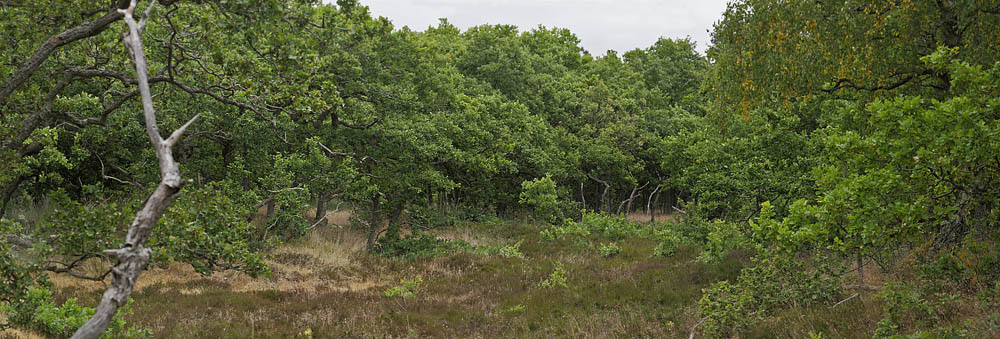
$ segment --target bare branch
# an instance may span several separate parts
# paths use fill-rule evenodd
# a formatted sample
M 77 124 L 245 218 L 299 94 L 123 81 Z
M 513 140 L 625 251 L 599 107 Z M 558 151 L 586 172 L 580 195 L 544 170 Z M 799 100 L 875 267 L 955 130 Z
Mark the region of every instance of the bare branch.
M 138 29 L 140 34 L 142 33 L 147 23 L 153 9 L 156 5 L 156 0 L 152 0 L 152 1 L 148 7 L 147 7 L 145 12 L 143 16 L 140 20 L 138 25 Z
M 831 306 L 831 308 L 834 308 L 842 304 L 859 296 L 861 294 L 859 293 L 855 293 L 855 294 Z
M 174 146 L 182 137 L 182 136 L 189 126 L 193 123 L 200 117 L 200 113 L 192 117 L 189 121 L 173 132 L 169 138 L 166 141 L 167 146 L 170 147 Z
M 143 186 L 136 182 L 131 182 L 127 181 L 114 177 L 106 175 L 105 169 L 105 165 L 101 157 L 98 155 L 97 157 L 101 165 L 101 175 L 103 179 L 108 179 L 113 180 L 120 183 L 134 186 L 138 188 L 143 188 Z M 120 168 L 114 167 L 120 171 L 122 170 Z
M 31 248 L 33 244 L 31 240 L 26 238 L 10 234 L 5 236 L 7 242 L 15 246 L 20 248 L 25 249 Z
M 849 88 L 857 90 L 862 90 L 874 92 L 877 91 L 890 91 L 902 86 L 912 81 L 920 79 L 923 76 L 934 75 L 934 72 L 930 70 L 925 70 L 920 72 L 907 74 L 891 74 L 889 78 L 901 75 L 904 76 L 891 83 L 884 85 L 859 85 L 853 79 L 843 78 L 836 80 L 833 87 L 821 89 L 823 92 L 832 93 L 845 88 Z M 942 90 L 947 90 L 947 87 L 945 87 L 930 85 L 930 87 Z
M 312 224 L 309 228 L 310 230 L 313 229 L 319 225 L 331 215 L 336 213 L 340 211 L 341 205 L 345 202 L 342 201 L 338 202 L 337 207 L 332 211 L 326 213 L 321 217 L 315 218 L 318 220 Z M 340 226 L 342 225 L 337 225 Z
M 316 143 L 328 153 L 329 155 L 334 156 L 353 156 L 357 155 L 355 153 L 351 153 L 337 152 L 333 151 L 322 143 L 318 141 Z
M 276 194 L 281 193 L 288 191 L 298 191 L 305 190 L 305 188 L 301 187 L 288 187 L 290 188 L 286 188 L 277 190 L 268 190 L 268 192 Z
M 179 140 L 184 131 L 197 116 L 172 134 L 166 141 L 159 135 L 149 82 L 149 75 L 139 27 L 132 15 L 137 0 L 132 0 L 128 9 L 121 11 L 129 28 L 129 32 L 124 39 L 126 46 L 132 53 L 137 75 L 137 82 L 146 122 L 146 130 L 157 156 L 161 173 L 161 180 L 156 190 L 147 198 L 131 223 L 122 248 L 104 251 L 104 254 L 118 261 L 111 269 L 111 284 L 104 293 L 92 317 L 74 333 L 73 338 L 96 339 L 105 332 L 118 309 L 127 302 L 138 278 L 150 260 L 152 251 L 144 245 L 156 224 L 179 193 L 182 185 L 178 164 L 174 161 L 171 146 Z

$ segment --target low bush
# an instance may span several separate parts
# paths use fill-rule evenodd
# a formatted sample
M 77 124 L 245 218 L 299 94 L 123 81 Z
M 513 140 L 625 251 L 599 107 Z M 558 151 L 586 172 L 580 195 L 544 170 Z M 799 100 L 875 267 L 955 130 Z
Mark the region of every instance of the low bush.
M 641 224 L 629 222 L 624 216 L 615 216 L 597 212 L 585 212 L 580 221 L 567 220 L 564 224 L 547 228 L 540 233 L 542 239 L 551 241 L 563 239 L 570 239 L 575 241 L 579 239 L 585 239 L 592 236 L 618 241 L 631 237 L 644 237 L 648 236 L 647 230 Z
M 621 252 L 621 247 L 617 243 L 613 242 L 609 242 L 600 246 L 598 249 L 599 252 L 602 257 L 611 257 L 616 255 Z
M 561 262 L 556 262 L 555 268 L 548 278 L 544 280 L 539 283 L 539 287 L 546 288 L 558 288 L 556 287 L 567 288 L 568 286 L 568 279 L 566 275 L 566 272 Z
M 415 296 L 418 292 L 419 287 L 423 281 L 420 277 L 412 280 L 401 280 L 399 286 L 390 287 L 383 292 L 383 296 L 390 298 L 410 298 Z
M 393 239 L 386 237 L 379 239 L 373 251 L 380 256 L 387 257 L 407 259 L 442 256 L 452 252 L 458 249 L 471 249 L 472 245 L 460 240 L 452 240 L 438 239 L 435 235 L 424 233 L 414 233 L 397 239 Z
M 34 287 L 29 289 L 22 299 L 3 305 L 0 309 L 7 317 L 9 322 L 15 326 L 59 337 L 69 337 L 88 320 L 95 314 L 94 308 L 79 306 L 75 298 L 70 298 L 61 305 L 56 305 L 52 300 L 52 292 L 46 288 Z M 132 298 L 128 303 L 121 307 L 106 331 L 100 338 L 133 338 L 148 337 L 152 335 L 151 331 L 132 327 L 128 329 L 122 315 L 131 315 Z
M 799 261 L 782 257 L 764 259 L 755 266 L 743 269 L 735 284 L 725 281 L 720 282 L 704 290 L 704 294 L 699 303 L 699 313 L 705 319 L 703 329 L 711 337 L 730 337 L 733 333 L 762 321 L 773 312 L 793 305 L 804 306 L 824 302 L 830 302 L 840 295 L 841 285 L 837 279 L 822 274 L 817 270 L 808 269 Z

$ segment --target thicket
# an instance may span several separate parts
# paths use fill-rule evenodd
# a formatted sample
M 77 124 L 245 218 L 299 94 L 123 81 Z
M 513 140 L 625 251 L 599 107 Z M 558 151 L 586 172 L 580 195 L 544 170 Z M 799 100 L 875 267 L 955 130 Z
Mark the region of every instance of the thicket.
M 879 336 L 933 331 L 946 320 L 937 301 L 993 294 L 1000 278 L 1000 235 L 997 231 L 1000 164 L 1000 75 L 997 3 L 990 1 L 735 1 L 717 24 L 706 56 L 689 39 L 661 39 L 648 48 L 597 55 L 584 50 L 572 31 L 544 26 L 523 30 L 507 25 L 480 25 L 463 31 L 445 20 L 418 33 L 375 17 L 358 1 L 258 0 L 217 2 L 163 1 L 151 14 L 144 34 L 162 127 L 172 129 L 201 114 L 174 152 L 188 183 L 153 232 L 154 265 L 182 260 L 206 275 L 222 268 L 267 275 L 262 253 L 278 243 L 326 225 L 326 215 L 348 205 L 368 235 L 368 248 L 384 256 L 410 258 L 461 250 L 517 256 L 517 247 L 485 249 L 416 232 L 403 237 L 400 231 L 529 216 L 543 225 L 541 238 L 570 241 L 604 256 L 614 256 L 622 238 L 639 237 L 656 240 L 655 255 L 670 256 L 682 245 L 702 249 L 700 260 L 716 260 L 736 250 L 755 259 L 739 278 L 707 288 L 700 304 L 705 333 L 725 337 L 789 308 L 841 301 L 852 288 L 879 289 L 889 303 Z M 36 66 L 28 58 L 55 34 L 114 15 L 118 6 L 95 11 L 90 1 L 49 3 L 0 3 L 0 79 L 0 229 L 0 299 L 8 305 L 29 293 L 46 270 L 99 281 L 112 272 L 83 272 L 84 263 L 110 260 L 102 251 L 120 243 L 129 221 L 160 177 L 136 99 L 131 60 L 120 42 L 122 25 L 115 20 L 53 50 Z M 624 218 L 632 212 L 673 213 L 678 221 L 645 228 Z M 872 286 L 920 273 L 914 287 Z M 998 334 L 983 322 L 967 326 L 972 333 Z M 996 311 L 983 311 L 983 320 L 996 318 Z M 921 292 L 929 286 L 946 286 L 936 292 Z

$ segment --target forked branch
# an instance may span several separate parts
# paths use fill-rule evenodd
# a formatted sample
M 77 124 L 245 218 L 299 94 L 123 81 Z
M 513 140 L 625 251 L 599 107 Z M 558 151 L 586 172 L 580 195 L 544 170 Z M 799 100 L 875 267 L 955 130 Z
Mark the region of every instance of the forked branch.
M 142 104 L 147 133 L 156 152 L 161 173 L 161 180 L 156 190 L 148 197 L 130 225 L 124 244 L 121 248 L 107 250 L 103 253 L 118 262 L 111 268 L 111 283 L 103 295 L 93 317 L 77 330 L 72 338 L 98 338 L 105 332 L 118 309 L 125 304 L 139 276 L 150 260 L 151 250 L 145 247 L 146 241 L 157 222 L 180 192 L 182 183 L 178 165 L 172 155 L 172 148 L 181 138 L 186 129 L 197 119 L 198 115 L 172 133 L 167 139 L 163 139 L 159 132 L 149 84 L 149 75 L 141 38 L 141 31 L 155 3 L 155 0 L 146 11 L 146 16 L 137 23 L 133 16 L 137 0 L 131 0 L 128 8 L 120 11 L 129 29 L 124 38 L 125 45 L 132 54 L 137 74 L 137 83 Z

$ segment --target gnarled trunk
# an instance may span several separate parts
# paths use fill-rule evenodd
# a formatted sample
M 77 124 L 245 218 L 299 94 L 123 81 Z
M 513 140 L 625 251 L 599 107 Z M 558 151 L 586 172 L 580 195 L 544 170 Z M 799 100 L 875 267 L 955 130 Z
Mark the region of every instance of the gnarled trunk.
M 128 9 L 121 11 L 130 30 L 124 39 L 127 48 L 131 51 L 136 68 L 147 133 L 155 150 L 161 174 L 161 180 L 157 188 L 147 199 L 130 225 L 124 244 L 121 248 L 103 252 L 108 256 L 116 259 L 117 263 L 112 269 L 112 279 L 93 315 L 84 325 L 75 332 L 72 338 L 98 338 L 105 332 L 118 309 L 126 303 L 138 278 L 150 260 L 152 251 L 144 245 L 157 222 L 177 196 L 183 184 L 177 162 L 173 159 L 172 148 L 180 139 L 187 128 L 197 119 L 197 115 L 170 135 L 166 140 L 159 133 L 148 80 L 148 71 L 141 38 L 141 31 L 155 3 L 148 8 L 144 16 L 138 24 L 133 18 L 136 0 L 132 0 Z

